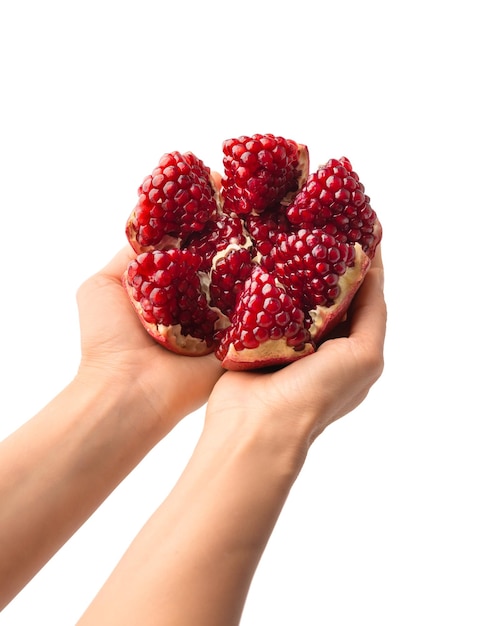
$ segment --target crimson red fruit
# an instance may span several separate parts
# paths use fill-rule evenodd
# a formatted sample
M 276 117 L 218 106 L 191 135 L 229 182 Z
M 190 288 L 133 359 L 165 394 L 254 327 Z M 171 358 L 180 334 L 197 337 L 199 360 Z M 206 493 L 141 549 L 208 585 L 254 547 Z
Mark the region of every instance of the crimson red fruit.
M 152 174 L 146 177 L 139 189 L 138 203 L 127 220 L 126 235 L 138 256 L 130 263 L 123 277 L 123 283 L 143 325 L 158 342 L 176 353 L 196 356 L 214 352 L 226 369 L 250 369 L 289 362 L 311 354 L 345 315 L 351 301 L 362 282 L 381 239 L 381 226 L 363 186 L 347 158 L 331 159 L 309 176 L 309 158 L 307 146 L 269 133 L 226 140 L 223 144 L 223 176 L 221 182 L 200 159 L 190 152 L 164 154 Z

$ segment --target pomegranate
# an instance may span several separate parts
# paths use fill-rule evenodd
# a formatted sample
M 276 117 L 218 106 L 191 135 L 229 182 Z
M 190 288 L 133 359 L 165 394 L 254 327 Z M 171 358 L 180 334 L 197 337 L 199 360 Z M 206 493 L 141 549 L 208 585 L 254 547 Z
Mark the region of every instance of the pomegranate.
M 126 235 L 137 256 L 129 265 L 122 278 L 129 297 L 145 328 L 156 341 L 176 353 L 196 356 L 214 352 L 226 369 L 252 369 L 287 363 L 313 353 L 335 326 L 345 318 L 346 312 L 368 269 L 382 234 L 381 226 L 363 185 L 347 158 L 331 159 L 309 175 L 309 154 L 306 146 L 272 134 L 256 134 L 227 140 L 223 144 L 223 175 L 221 181 L 195 154 L 175 152 L 164 154 L 152 174 L 145 178 L 138 190 L 138 201 L 126 223 Z

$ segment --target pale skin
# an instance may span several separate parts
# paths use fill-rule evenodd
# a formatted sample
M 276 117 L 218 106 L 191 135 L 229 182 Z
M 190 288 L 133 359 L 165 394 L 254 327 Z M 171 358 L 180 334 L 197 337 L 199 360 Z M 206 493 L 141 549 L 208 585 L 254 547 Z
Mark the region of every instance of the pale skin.
M 379 251 L 353 304 L 347 335 L 327 341 L 313 354 L 275 372 L 223 372 L 214 355 L 194 358 L 175 355 L 156 344 L 138 322 L 119 279 L 133 253 L 124 248 L 104 269 L 86 281 L 78 291 L 81 333 L 82 358 L 77 376 L 54 400 L 0 444 L 0 606 L 4 607 L 82 524 L 120 482 L 183 417 L 207 402 L 202 435 L 186 468 L 171 493 L 143 527 L 79 622 L 81 626 L 107 624 L 230 626 L 239 623 L 251 580 L 285 501 L 303 465 L 312 442 L 333 422 L 358 406 L 382 372 L 386 309 L 383 293 L 383 270 Z M 187 392 L 187 380 L 191 380 L 191 396 Z

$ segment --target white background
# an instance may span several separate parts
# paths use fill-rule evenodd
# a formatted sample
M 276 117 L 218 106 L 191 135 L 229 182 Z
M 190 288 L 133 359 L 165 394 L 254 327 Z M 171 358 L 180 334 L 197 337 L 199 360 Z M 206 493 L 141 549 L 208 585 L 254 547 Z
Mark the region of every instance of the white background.
M 6 436 L 46 404 L 74 376 L 79 358 L 76 288 L 124 245 L 124 222 L 135 203 L 137 186 L 165 151 L 192 150 L 214 169 L 220 168 L 222 140 L 242 134 L 273 132 L 309 145 L 312 168 L 331 157 L 348 156 L 362 179 L 383 224 L 389 318 L 385 373 L 362 406 L 330 428 L 315 444 L 283 512 L 253 582 L 242 621 L 243 626 L 454 624 L 486 624 L 484 373 L 484 255 L 485 219 L 484 32 L 479 1 L 339 2 L 150 2 L 22 0 L 0 4 L 0 53 L 1 369 L 0 437 Z M 135 533 L 170 489 L 187 460 L 200 430 L 203 412 L 190 415 L 138 467 L 0 616 L 1 626 L 72 625 L 108 575 Z

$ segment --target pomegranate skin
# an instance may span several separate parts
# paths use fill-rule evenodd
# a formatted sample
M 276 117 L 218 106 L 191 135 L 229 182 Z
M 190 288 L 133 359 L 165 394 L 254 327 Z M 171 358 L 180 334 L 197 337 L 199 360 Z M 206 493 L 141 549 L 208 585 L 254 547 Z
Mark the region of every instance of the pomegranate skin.
M 178 354 L 199 356 L 213 352 L 227 370 L 244 370 L 280 366 L 312 354 L 346 316 L 350 305 L 365 277 L 382 236 L 382 228 L 362 182 L 346 157 L 332 159 L 309 175 L 309 153 L 306 145 L 271 134 L 259 134 L 226 140 L 223 145 L 224 175 L 222 179 L 193 154 L 173 152 L 163 155 L 158 166 L 139 188 L 139 202 L 127 221 L 126 235 L 137 255 L 124 272 L 122 282 L 141 322 L 149 334 L 164 347 Z
M 283 366 L 316 352 L 316 348 L 311 344 L 306 344 L 304 349 L 297 351 L 290 349 L 280 340 L 270 340 L 256 349 L 245 349 L 239 350 L 235 349 L 234 344 L 230 344 L 226 353 L 221 358 L 221 364 L 223 368 L 232 371 L 244 371 Z

